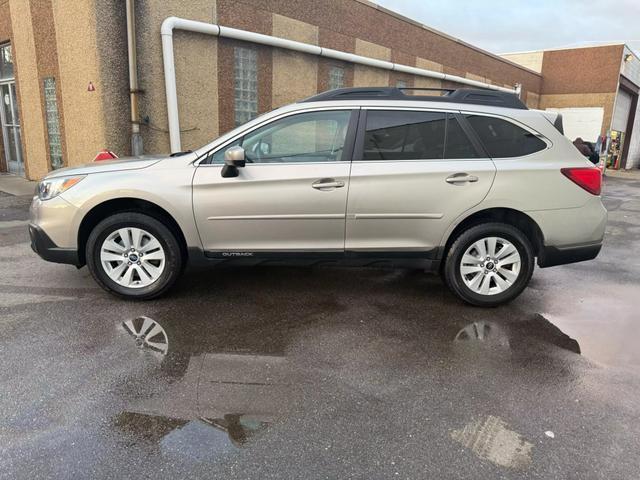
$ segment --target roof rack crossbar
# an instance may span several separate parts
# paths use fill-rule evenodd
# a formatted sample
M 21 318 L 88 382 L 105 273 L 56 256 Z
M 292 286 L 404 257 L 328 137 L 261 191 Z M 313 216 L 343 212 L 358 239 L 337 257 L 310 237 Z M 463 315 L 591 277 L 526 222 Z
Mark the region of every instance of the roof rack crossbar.
M 396 88 L 406 95 L 405 91 L 428 91 L 447 92 L 447 94 L 452 92 L 456 90 L 455 89 L 449 88 L 444 88 L 424 87 L 394 87 Z
M 475 89 L 467 88 L 449 89 L 402 87 L 353 87 L 330 90 L 308 98 L 301 101 L 301 103 L 310 102 L 345 100 L 378 100 L 382 99 L 393 100 L 421 101 L 458 103 L 494 106 L 517 109 L 529 109 L 515 94 L 487 89 Z M 404 92 L 413 90 L 422 91 L 434 91 L 445 92 L 444 95 L 410 95 Z

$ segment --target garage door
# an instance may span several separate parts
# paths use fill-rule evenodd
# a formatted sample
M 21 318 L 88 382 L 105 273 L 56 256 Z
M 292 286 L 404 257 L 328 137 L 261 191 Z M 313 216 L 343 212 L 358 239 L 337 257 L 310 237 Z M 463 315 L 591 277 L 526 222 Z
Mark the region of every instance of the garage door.
M 630 94 L 623 90 L 619 90 L 616 101 L 615 109 L 612 124 L 612 130 L 615 130 L 625 132 L 627 128 L 627 125 L 632 103 L 632 98 Z
M 572 141 L 579 137 L 586 141 L 596 142 L 598 137 L 601 133 L 602 124 L 605 110 L 601 107 L 577 107 L 575 108 L 547 108 L 547 111 L 556 112 L 562 114 L 565 136 Z

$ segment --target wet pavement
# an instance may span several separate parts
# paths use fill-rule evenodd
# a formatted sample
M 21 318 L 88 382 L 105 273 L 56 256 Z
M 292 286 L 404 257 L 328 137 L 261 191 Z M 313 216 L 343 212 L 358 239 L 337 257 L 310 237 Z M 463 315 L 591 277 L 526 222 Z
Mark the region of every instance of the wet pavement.
M 29 198 L 0 195 L 0 418 L 0 478 L 183 478 L 489 478 L 639 478 L 640 465 L 640 181 L 607 178 L 605 203 L 611 214 L 604 248 L 597 261 L 536 271 L 529 289 L 511 305 L 493 309 L 470 308 L 456 300 L 436 277 L 410 271 L 327 268 L 252 268 L 187 274 L 168 298 L 146 303 L 118 301 L 98 288 L 84 269 L 46 263 L 30 252 L 25 225 Z

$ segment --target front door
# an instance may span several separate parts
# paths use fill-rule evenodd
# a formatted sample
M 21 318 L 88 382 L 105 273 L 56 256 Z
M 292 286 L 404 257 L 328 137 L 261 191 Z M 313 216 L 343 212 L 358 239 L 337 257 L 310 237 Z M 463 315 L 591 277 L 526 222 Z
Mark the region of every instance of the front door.
M 17 100 L 12 58 L 10 44 L 0 46 L 0 127 L 4 149 L 4 155 L 7 162 L 7 168 L 9 172 L 19 175 L 24 175 L 24 166 L 22 156 L 20 119 Z
M 351 152 L 355 115 L 349 108 L 293 114 L 276 120 L 247 133 L 211 155 L 206 163 L 197 168 L 193 183 L 193 205 L 196 222 L 206 254 L 211 257 L 258 256 L 272 252 L 299 254 L 322 252 L 342 253 L 344 249 L 345 219 Z M 226 178 L 221 175 L 224 151 L 235 144 L 244 148 L 247 162 L 236 177 Z
M 369 110 L 366 114 L 365 124 L 360 128 L 351 173 L 346 226 L 346 250 L 358 253 L 431 258 L 437 252 L 445 232 L 460 214 L 481 202 L 490 189 L 496 170 L 492 160 L 485 157 L 466 135 L 454 113 L 423 110 Z

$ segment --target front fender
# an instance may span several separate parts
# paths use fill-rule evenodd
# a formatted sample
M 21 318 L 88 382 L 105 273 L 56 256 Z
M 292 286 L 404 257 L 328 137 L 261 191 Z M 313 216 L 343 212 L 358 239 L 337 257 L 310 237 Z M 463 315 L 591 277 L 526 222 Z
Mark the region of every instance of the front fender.
M 170 214 L 183 232 L 188 246 L 200 246 L 200 240 L 194 223 L 192 204 L 192 179 L 195 168 L 178 165 L 171 169 L 156 169 L 152 168 L 142 171 L 116 172 L 108 172 L 88 175 L 83 181 L 63 194 L 63 198 L 77 208 L 69 230 L 69 240 L 75 244 L 78 231 L 83 220 L 90 211 L 99 205 L 111 200 L 129 198 L 146 201 L 156 205 Z

